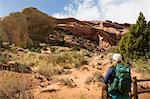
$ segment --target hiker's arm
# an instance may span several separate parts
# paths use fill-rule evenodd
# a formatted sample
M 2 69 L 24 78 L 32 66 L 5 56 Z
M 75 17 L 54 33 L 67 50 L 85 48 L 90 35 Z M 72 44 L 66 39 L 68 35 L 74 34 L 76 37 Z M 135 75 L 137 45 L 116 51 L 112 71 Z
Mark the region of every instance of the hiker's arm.
M 106 75 L 104 79 L 104 82 L 105 84 L 110 83 L 108 81 L 110 78 L 112 72 L 112 68 L 109 68 Z

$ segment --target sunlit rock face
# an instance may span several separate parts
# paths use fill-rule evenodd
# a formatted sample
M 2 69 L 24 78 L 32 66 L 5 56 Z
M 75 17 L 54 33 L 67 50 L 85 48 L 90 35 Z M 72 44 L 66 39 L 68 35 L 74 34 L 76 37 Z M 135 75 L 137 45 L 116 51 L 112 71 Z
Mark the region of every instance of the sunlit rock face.
M 76 19 L 72 18 L 61 19 L 57 19 L 46 14 L 33 7 L 29 7 L 31 8 L 26 8 L 19 12 L 14 13 L 10 13 L 9 15 L 4 17 L 0 19 L 0 33 L 2 37 L 3 41 L 7 41 L 15 44 L 24 46 L 33 45 L 38 42 L 46 43 L 50 43 L 49 41 L 53 36 L 53 39 L 58 41 L 63 39 L 64 41 L 68 43 L 69 42 L 65 40 L 66 35 L 68 35 L 67 33 L 62 35 L 64 35 L 65 36 L 60 36 L 59 32 L 61 30 L 66 31 L 72 34 L 68 34 L 70 35 L 76 35 L 84 38 L 89 40 L 97 42 L 97 45 L 102 47 L 100 48 L 107 48 L 111 46 L 116 45 L 117 43 L 120 39 L 122 35 L 128 31 L 128 26 L 129 28 L 130 24 L 122 24 L 114 23 L 108 20 L 104 22 L 100 21 L 80 21 Z M 76 42 L 80 42 L 80 38 L 79 41 L 70 42 L 78 45 L 82 45 L 80 43 L 76 43 Z M 102 39 L 98 38 L 101 37 Z

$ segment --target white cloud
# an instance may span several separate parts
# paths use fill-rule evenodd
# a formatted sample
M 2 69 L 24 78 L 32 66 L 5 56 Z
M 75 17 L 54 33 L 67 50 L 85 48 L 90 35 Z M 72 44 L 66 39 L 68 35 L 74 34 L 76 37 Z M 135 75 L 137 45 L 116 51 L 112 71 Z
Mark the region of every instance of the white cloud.
M 55 13 L 53 16 L 60 18 L 67 17 L 74 17 L 81 20 L 96 20 L 100 18 L 101 18 L 101 13 L 100 13 L 101 11 L 99 7 L 96 3 L 95 0 L 73 0 L 73 1 L 67 4 L 64 8 L 64 12 L 59 13 Z
M 111 0 L 108 2 L 107 3 L 103 0 L 101 1 L 104 1 L 104 5 L 103 5 L 106 10 L 105 15 L 105 19 L 107 19 L 119 22 L 127 22 L 131 23 L 135 22 L 137 18 L 140 11 L 142 11 L 147 19 L 148 21 L 150 17 L 150 13 L 147 12 L 149 12 L 148 9 L 150 9 L 150 0 L 126 0 L 126 2 L 120 2 L 120 4 L 117 4 L 117 5 L 109 2 L 116 1 L 120 1 L 118 0 Z M 123 0 L 119 0 L 121 1 Z
M 150 20 L 150 11 L 147 10 L 150 9 L 150 0 L 73 0 L 67 4 L 64 8 L 64 12 L 58 13 L 56 13 L 52 16 L 59 18 L 70 17 L 74 17 L 81 20 L 110 20 L 115 21 L 121 23 L 127 22 L 130 23 L 134 23 L 136 20 L 140 11 L 142 11 L 147 19 L 148 20 Z

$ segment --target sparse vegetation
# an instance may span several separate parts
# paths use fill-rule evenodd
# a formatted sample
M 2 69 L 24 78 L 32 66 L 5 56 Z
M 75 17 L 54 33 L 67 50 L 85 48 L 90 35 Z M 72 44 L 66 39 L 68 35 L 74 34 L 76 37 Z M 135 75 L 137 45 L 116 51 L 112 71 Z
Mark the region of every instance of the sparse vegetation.
M 18 57 L 19 56 L 14 56 L 16 59 L 16 61 L 23 62 L 26 64 L 31 64 L 31 63 L 38 67 L 41 67 L 45 65 L 47 66 L 51 65 L 49 66 L 57 66 L 73 68 L 75 65 L 76 64 L 82 65 L 86 63 L 88 61 L 88 57 L 84 57 L 86 56 L 81 52 L 79 51 L 75 51 L 69 50 L 71 51 L 67 50 L 69 51 L 61 50 L 57 49 L 56 51 L 50 54 L 46 55 L 47 54 L 42 54 L 33 52 L 29 52 L 25 54 L 21 54 L 19 57 L 22 57 L 18 59 Z M 15 55 L 14 53 L 13 55 Z
M 85 95 L 83 94 L 81 94 L 79 98 L 80 99 L 86 99 Z
M 38 72 L 46 77 L 50 79 L 53 75 L 59 75 L 64 73 L 65 72 L 63 68 L 61 67 L 55 67 L 51 65 L 43 65 L 45 66 L 40 66 Z
M 28 52 L 23 51 L 26 49 L 22 49 L 19 53 L 15 51 L 19 48 L 18 47 L 14 47 L 7 50 L 5 50 L 5 51 L 1 53 L 0 60 L 1 63 L 8 64 L 8 62 L 12 60 L 16 63 L 17 67 L 16 69 L 15 67 L 15 71 L 20 72 L 27 73 L 25 72 L 30 73 L 32 68 L 36 68 L 36 72 L 37 70 L 39 73 L 44 75 L 45 77 L 50 78 L 54 75 L 57 75 L 67 73 L 66 70 L 64 72 L 64 69 L 69 69 L 73 68 L 78 66 L 79 67 L 85 64 L 88 64 L 88 60 L 90 52 L 89 52 L 86 50 L 76 51 L 70 48 L 64 47 L 55 47 L 55 51 L 54 51 L 50 54 L 41 54 L 41 53 L 26 51 Z
M 89 84 L 88 85 L 92 83 L 93 82 L 102 82 L 104 78 L 103 77 L 101 73 L 99 72 L 95 72 L 92 77 L 90 76 L 85 80 L 85 84 Z
M 56 96 L 54 95 L 48 98 L 46 99 L 60 99 Z
M 27 90 L 32 89 L 32 84 L 28 82 L 28 81 L 25 77 L 21 76 L 22 77 L 16 77 L 11 73 L 6 72 L 2 75 L 4 76 L 1 76 L 0 80 L 1 80 L 0 88 L 1 92 L 0 97 L 2 99 L 6 99 L 7 96 L 7 99 L 18 99 L 22 97 L 24 98 L 29 97 L 31 97 L 28 99 L 33 99 L 33 94 L 31 93 L 26 92 Z
M 71 88 L 77 87 L 76 86 L 76 85 L 73 80 L 74 79 L 68 78 L 62 78 L 60 81 L 62 84 Z
M 89 76 L 87 79 L 86 77 L 85 84 L 89 85 L 90 83 L 94 81 L 92 77 Z
M 3 64 L 1 63 L 6 63 L 9 59 L 9 53 L 6 49 L 6 51 L 3 51 L 0 55 L 0 63 Z
M 93 75 L 93 77 L 94 81 L 99 82 L 103 81 L 104 78 L 103 77 L 101 73 L 99 72 L 95 72 Z
M 142 73 L 143 75 L 146 74 L 150 74 L 150 59 L 147 60 L 149 61 L 145 61 L 141 59 L 140 59 L 138 60 L 137 60 L 133 62 L 133 66 L 135 67 L 136 71 Z

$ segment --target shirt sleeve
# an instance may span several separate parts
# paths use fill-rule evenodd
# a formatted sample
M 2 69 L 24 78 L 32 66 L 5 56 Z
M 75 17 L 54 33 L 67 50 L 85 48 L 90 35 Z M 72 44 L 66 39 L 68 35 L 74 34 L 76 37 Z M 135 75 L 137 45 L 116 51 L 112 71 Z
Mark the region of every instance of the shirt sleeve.
M 107 83 L 105 84 L 109 83 L 109 80 L 113 71 L 113 69 L 111 68 L 109 68 L 106 75 L 104 79 L 104 83 Z

